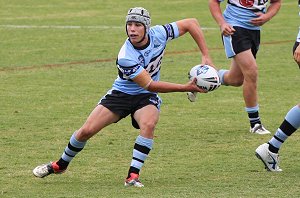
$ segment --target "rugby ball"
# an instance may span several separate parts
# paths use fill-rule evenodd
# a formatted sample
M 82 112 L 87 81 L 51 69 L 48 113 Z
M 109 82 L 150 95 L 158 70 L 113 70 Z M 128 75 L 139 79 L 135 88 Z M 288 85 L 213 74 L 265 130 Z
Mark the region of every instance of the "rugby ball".
M 209 92 L 213 91 L 220 87 L 221 84 L 219 76 L 217 70 L 213 67 L 209 65 L 197 65 L 193 67 L 192 67 L 189 73 L 188 74 L 189 79 L 192 80 L 195 78 L 197 79 L 197 82 L 196 82 L 199 87 Z

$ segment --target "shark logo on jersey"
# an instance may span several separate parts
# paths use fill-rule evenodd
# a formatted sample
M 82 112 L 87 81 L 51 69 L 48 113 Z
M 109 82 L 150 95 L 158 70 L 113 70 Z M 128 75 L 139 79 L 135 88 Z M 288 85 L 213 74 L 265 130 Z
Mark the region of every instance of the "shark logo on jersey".
M 254 0 L 239 0 L 239 2 L 242 6 L 247 7 L 252 7 L 254 4 Z

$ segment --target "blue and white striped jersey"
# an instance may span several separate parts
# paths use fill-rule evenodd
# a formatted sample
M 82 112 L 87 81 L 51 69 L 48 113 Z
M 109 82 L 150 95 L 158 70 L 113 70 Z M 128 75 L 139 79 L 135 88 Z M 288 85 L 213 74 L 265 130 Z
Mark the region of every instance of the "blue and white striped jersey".
M 118 76 L 113 84 L 112 90 L 117 90 L 131 95 L 135 95 L 143 93 L 150 93 L 131 80 L 141 73 L 143 69 L 146 69 L 154 81 L 159 81 L 160 73 L 161 61 L 163 57 L 167 42 L 175 38 L 179 37 L 179 31 L 177 26 L 175 22 L 169 24 L 163 25 L 157 25 L 150 28 L 148 36 L 149 36 L 149 40 L 148 44 L 145 48 L 141 49 L 135 48 L 128 39 L 125 42 L 121 48 L 116 62 L 118 69 Z
M 265 13 L 268 0 L 228 0 L 228 3 L 225 10 L 224 11 L 223 15 L 226 21 L 233 26 L 237 26 L 253 30 L 260 30 L 261 28 L 262 27 L 251 25 L 250 20 L 257 17 L 258 16 L 254 13 L 259 11 Z M 217 0 L 221 2 L 225 0 Z

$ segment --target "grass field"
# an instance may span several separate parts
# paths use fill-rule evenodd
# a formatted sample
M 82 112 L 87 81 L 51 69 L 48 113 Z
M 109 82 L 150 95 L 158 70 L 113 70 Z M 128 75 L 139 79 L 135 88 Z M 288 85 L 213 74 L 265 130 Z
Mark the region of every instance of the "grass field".
M 186 0 L 162 1 L 121 0 L 109 1 L 25 0 L 0 1 L 0 163 L 0 197 L 148 197 L 283 197 L 299 197 L 300 191 L 300 136 L 296 132 L 283 146 L 281 152 L 281 167 L 284 171 L 278 174 L 266 172 L 261 162 L 256 159 L 254 152 L 257 146 L 269 140 L 271 136 L 258 136 L 248 132 L 248 119 L 244 109 L 241 88 L 223 87 L 212 93 L 201 95 L 195 103 L 190 103 L 186 98 L 185 93 L 160 94 L 163 100 L 161 116 L 156 131 L 154 148 L 145 164 L 141 173 L 141 179 L 145 185 L 144 189 L 124 188 L 123 184 L 131 159 L 132 147 L 138 131 L 132 128 L 129 117 L 106 128 L 90 140 L 85 148 L 72 162 L 67 172 L 42 179 L 36 178 L 32 175 L 32 170 L 36 165 L 58 159 L 66 145 L 73 131 L 79 128 L 100 98 L 111 86 L 117 74 L 115 59 L 120 47 L 126 38 L 124 20 L 129 7 L 143 6 L 151 12 L 153 25 L 166 23 L 189 17 L 196 17 L 204 29 L 205 36 L 215 65 L 221 68 L 228 68 L 230 63 L 225 57 L 220 37 L 219 29 L 209 13 L 207 1 Z M 291 52 L 298 29 L 299 23 L 297 2 L 290 0 L 285 0 L 277 16 L 263 27 L 262 36 L 262 43 L 257 59 L 259 66 L 259 91 L 260 115 L 266 127 L 274 133 L 288 110 L 299 102 L 299 69 L 293 61 Z M 182 83 L 187 82 L 187 71 L 201 61 L 196 46 L 189 35 L 170 42 L 163 60 L 161 80 Z

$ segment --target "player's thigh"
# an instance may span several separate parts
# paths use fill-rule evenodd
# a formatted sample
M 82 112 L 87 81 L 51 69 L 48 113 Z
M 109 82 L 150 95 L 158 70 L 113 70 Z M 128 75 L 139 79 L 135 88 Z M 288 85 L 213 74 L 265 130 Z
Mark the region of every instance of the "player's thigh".
M 244 78 L 243 74 L 240 68 L 237 64 L 233 58 L 232 61 L 231 66 L 229 72 L 226 73 L 226 76 L 224 76 L 224 80 L 226 84 L 233 86 L 241 86 L 243 84 Z
M 81 129 L 87 133 L 91 133 L 93 134 L 98 132 L 103 128 L 113 123 L 118 121 L 120 118 L 120 116 L 114 113 L 107 108 L 101 105 L 97 105 L 91 113 L 84 124 L 81 128 Z
M 146 106 L 145 106 L 134 113 L 134 118 L 138 124 L 140 128 L 142 134 L 140 134 L 145 136 L 143 137 L 152 136 L 156 125 L 159 119 L 159 111 L 157 107 L 154 105 L 150 104 Z
M 243 74 L 240 67 L 237 63 L 233 57 L 231 64 L 231 66 L 229 72 L 228 76 L 229 75 L 231 79 L 234 79 L 243 78 Z
M 251 51 L 251 49 L 248 49 L 248 50 L 241 52 L 234 57 L 234 60 L 236 64 L 237 64 L 244 76 L 245 77 L 249 75 L 253 75 L 256 76 L 257 74 L 257 64 L 255 59 Z

